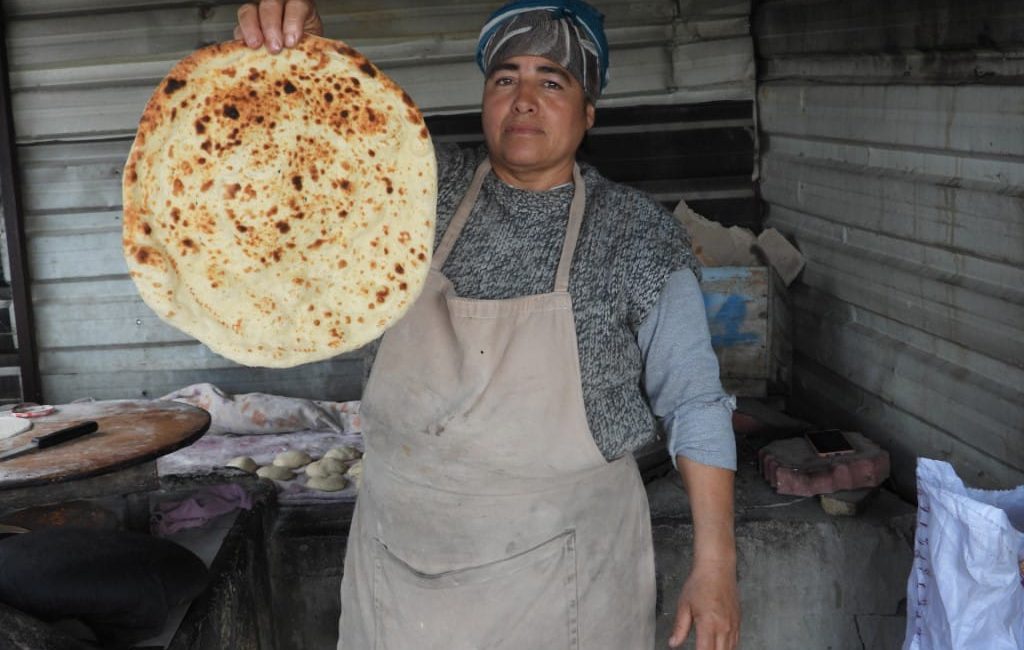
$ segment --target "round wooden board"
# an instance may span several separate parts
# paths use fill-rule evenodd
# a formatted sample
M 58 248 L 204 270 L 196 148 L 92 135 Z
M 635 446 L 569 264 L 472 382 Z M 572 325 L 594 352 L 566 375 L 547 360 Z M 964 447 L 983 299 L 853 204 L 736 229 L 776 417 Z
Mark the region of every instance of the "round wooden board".
M 21 488 L 80 479 L 107 473 L 151 460 L 191 444 L 210 427 L 210 414 L 203 410 L 177 401 L 119 400 L 58 405 L 54 414 L 33 419 L 34 428 L 0 442 L 0 453 L 28 444 L 31 439 L 84 420 L 94 420 L 100 425 L 97 432 L 41 450 L 37 450 L 0 462 L 0 490 Z

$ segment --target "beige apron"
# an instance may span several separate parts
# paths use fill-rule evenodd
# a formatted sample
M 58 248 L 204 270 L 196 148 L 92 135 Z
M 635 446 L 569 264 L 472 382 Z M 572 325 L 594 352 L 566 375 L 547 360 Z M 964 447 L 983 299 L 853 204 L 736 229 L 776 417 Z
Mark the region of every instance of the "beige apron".
M 491 165 L 482 163 L 436 252 L 424 291 L 406 316 L 383 338 L 361 407 L 367 449 L 363 482 L 349 539 L 343 576 L 339 650 L 647 650 L 654 646 L 655 572 L 646 495 L 631 454 L 608 464 L 593 441 L 584 410 L 574 320 L 568 288 L 569 269 L 582 222 L 585 190 L 578 168 L 574 169 L 575 195 L 553 293 L 502 300 L 472 300 L 458 297 L 440 271 L 468 216 Z

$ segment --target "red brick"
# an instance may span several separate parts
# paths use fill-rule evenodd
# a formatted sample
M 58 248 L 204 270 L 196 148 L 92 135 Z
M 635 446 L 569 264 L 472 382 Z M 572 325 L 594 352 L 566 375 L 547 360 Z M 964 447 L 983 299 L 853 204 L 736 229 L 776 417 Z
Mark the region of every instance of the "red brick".
M 855 453 L 824 458 L 818 456 L 804 437 L 790 438 L 773 442 L 758 451 L 759 464 L 762 475 L 779 494 L 799 496 L 811 496 L 845 490 L 854 490 L 879 486 L 890 474 L 889 454 L 861 434 L 854 432 L 844 432 L 855 449 Z

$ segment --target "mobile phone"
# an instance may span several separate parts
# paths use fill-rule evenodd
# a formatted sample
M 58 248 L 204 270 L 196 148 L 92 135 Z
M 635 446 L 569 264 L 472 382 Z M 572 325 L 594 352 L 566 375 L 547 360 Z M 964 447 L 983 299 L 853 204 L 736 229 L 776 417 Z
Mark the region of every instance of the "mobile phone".
M 856 449 L 852 445 L 840 429 L 823 429 L 806 432 L 805 436 L 812 448 L 818 456 L 825 457 L 855 453 Z

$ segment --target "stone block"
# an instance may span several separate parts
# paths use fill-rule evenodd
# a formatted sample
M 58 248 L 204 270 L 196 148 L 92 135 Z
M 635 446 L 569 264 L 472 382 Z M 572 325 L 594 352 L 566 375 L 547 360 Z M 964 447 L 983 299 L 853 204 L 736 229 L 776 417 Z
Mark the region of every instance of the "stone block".
M 812 496 L 832 493 L 838 491 L 877 487 L 889 476 L 890 468 L 889 454 L 860 433 L 844 432 L 856 452 L 849 454 L 825 457 L 818 456 L 804 437 L 790 438 L 773 442 L 762 448 L 757 454 L 762 475 L 779 494 L 798 496 Z

